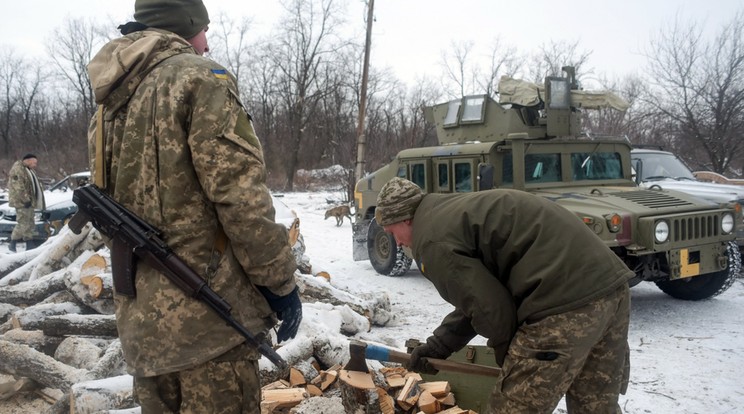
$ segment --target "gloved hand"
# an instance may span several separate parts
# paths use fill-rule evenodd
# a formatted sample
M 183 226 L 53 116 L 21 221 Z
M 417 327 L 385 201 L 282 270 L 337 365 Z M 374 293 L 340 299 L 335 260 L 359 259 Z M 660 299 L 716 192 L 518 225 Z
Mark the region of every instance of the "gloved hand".
M 431 365 L 426 358 L 446 359 L 450 354 L 428 343 L 425 343 L 414 348 L 411 353 L 410 359 L 406 365 L 406 369 L 420 373 L 434 375 L 439 371 Z
M 30 202 L 24 202 L 23 204 L 24 208 L 28 208 L 32 207 L 32 202 L 28 201 Z
M 285 296 L 279 296 L 273 293 L 267 288 L 262 286 L 258 286 L 259 290 L 267 300 L 271 308 L 277 315 L 278 319 L 282 321 L 277 334 L 277 342 L 280 343 L 284 341 L 295 337 L 302 319 L 302 305 L 299 296 L 299 292 L 297 286 L 292 292 Z

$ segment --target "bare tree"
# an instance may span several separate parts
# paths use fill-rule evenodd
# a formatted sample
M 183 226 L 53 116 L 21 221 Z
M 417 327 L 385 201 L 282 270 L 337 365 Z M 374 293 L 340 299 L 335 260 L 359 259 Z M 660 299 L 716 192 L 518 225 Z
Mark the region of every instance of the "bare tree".
M 77 101 L 82 103 L 82 110 L 89 116 L 93 114 L 96 106 L 90 81 L 87 70 L 87 66 L 94 54 L 106 39 L 104 33 L 111 32 L 93 22 L 78 18 L 76 19 L 66 19 L 64 25 L 53 30 L 52 41 L 48 42 L 47 47 L 48 54 L 58 69 L 58 73 L 77 97 Z
M 330 67 L 337 63 L 333 56 L 346 45 L 336 37 L 336 32 L 343 21 L 338 18 L 342 14 L 334 0 L 287 0 L 284 4 L 287 13 L 280 23 L 280 29 L 272 56 L 274 66 L 278 72 L 275 92 L 279 97 L 283 107 L 289 139 L 288 157 L 286 165 L 286 190 L 291 191 L 293 187 L 294 176 L 298 166 L 299 156 L 305 140 L 305 132 L 319 108 L 319 104 L 326 93 L 331 93 L 335 86 L 328 83 L 338 78 L 325 76 L 335 71 Z
M 578 42 L 552 41 L 542 44 L 537 52 L 533 54 L 528 67 L 528 78 L 537 83 L 542 83 L 545 77 L 550 76 L 562 76 L 562 67 L 567 66 L 573 66 L 575 70 L 577 81 L 581 81 L 582 77 L 592 73 L 592 69 L 588 67 L 588 62 L 592 51 L 581 50 Z
M 648 59 L 648 73 L 652 87 L 647 102 L 656 115 L 666 118 L 670 129 L 668 133 L 677 140 L 676 147 L 686 149 L 680 153 L 691 164 L 705 163 L 709 169 L 719 173 L 729 173 L 732 167 L 741 167 L 741 157 L 744 153 L 744 142 L 741 138 L 744 133 L 744 9 L 736 13 L 728 24 L 722 26 L 713 40 L 708 42 L 703 38 L 701 26 L 695 22 L 681 23 L 678 16 L 669 27 L 660 29 L 657 37 L 652 40 L 646 55 Z M 694 156 L 700 156 L 702 160 L 695 160 Z M 732 165 L 735 160 L 738 164 Z

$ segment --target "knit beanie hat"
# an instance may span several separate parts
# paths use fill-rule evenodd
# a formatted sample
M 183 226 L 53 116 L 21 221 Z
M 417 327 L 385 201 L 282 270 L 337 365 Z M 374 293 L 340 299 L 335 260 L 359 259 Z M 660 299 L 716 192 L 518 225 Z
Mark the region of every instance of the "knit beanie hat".
M 37 158 L 34 154 L 30 153 L 25 154 L 22 159 L 23 160 L 31 159 L 31 158 L 35 159 Z
M 192 38 L 208 25 L 210 21 L 206 8 L 201 0 L 136 0 L 134 17 L 136 21 L 149 27 L 166 30 L 174 33 L 186 39 Z
M 415 212 L 424 195 L 420 187 L 408 180 L 399 177 L 395 177 L 385 184 L 382 188 L 377 199 L 377 205 L 375 213 L 375 219 L 380 226 L 386 226 L 400 222 L 414 217 Z

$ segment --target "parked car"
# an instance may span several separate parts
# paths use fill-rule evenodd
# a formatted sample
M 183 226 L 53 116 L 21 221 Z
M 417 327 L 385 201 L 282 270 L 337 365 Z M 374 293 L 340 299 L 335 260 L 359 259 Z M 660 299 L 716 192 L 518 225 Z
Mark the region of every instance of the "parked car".
M 90 178 L 90 172 L 81 172 L 69 175 L 53 184 L 44 191 L 46 207 L 43 211 L 37 210 L 35 216 L 36 229 L 37 237 L 41 240 L 45 240 L 49 237 L 57 234 L 77 210 L 77 206 L 72 201 L 72 192 L 75 188 L 87 184 Z M 14 208 L 5 203 L 0 206 L 0 238 L 9 238 L 16 224 L 16 213 Z
M 635 179 L 640 187 L 651 189 L 674 190 L 687 193 L 702 199 L 714 202 L 720 205 L 727 205 L 734 204 L 737 210 L 737 222 L 736 239 L 740 252 L 744 252 L 744 217 L 742 213 L 744 206 L 744 186 L 702 181 L 698 180 L 684 162 L 671 152 L 656 149 L 634 148 L 631 152 L 631 160 L 635 175 Z

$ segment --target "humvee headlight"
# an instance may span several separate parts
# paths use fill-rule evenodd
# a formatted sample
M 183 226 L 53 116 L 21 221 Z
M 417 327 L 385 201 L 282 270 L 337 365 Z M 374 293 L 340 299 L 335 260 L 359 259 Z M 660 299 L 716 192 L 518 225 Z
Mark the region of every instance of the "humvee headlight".
M 730 234 L 732 232 L 734 228 L 735 220 L 732 214 L 728 213 L 727 213 L 722 216 L 721 221 L 721 227 L 722 231 L 726 234 Z
M 657 243 L 663 243 L 667 241 L 669 237 L 669 224 L 665 221 L 659 221 L 655 224 L 654 231 L 654 236 Z
M 610 232 L 615 233 L 619 232 L 622 226 L 622 218 L 619 214 L 615 213 L 616 214 L 609 214 L 605 216 L 608 228 Z

